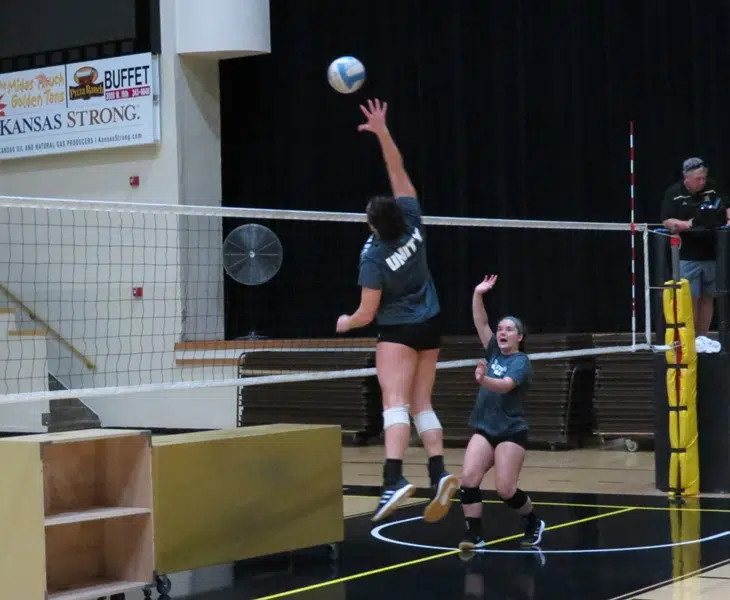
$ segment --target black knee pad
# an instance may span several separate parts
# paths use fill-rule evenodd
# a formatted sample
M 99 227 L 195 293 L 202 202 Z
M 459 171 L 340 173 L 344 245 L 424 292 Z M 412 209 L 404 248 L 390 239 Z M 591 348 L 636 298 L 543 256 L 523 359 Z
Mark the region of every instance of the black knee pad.
M 529 498 L 525 492 L 518 488 L 517 487 L 515 494 L 510 498 L 502 499 L 505 504 L 514 510 L 518 510 L 524 506 L 527 502 Z
M 463 485 L 460 489 L 460 500 L 462 504 L 470 504 L 481 503 L 482 499 L 482 493 L 480 487 L 463 487 Z

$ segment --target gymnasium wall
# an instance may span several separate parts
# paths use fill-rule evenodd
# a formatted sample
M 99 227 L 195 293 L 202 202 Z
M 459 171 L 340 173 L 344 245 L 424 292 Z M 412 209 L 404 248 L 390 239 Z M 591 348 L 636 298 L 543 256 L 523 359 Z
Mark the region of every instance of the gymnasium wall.
M 69 387 L 97 387 L 217 377 L 232 377 L 233 367 L 217 372 L 175 368 L 174 344 L 182 339 L 222 339 L 223 319 L 222 269 L 220 263 L 221 228 L 219 219 L 181 218 L 158 215 L 76 212 L 44 222 L 48 213 L 0 209 L 0 242 L 13 250 L 10 262 L 0 264 L 0 280 L 14 282 L 12 290 L 97 365 L 93 375 L 65 349 L 48 341 L 48 370 Z M 176 47 L 182 38 L 175 21 L 179 8 L 174 0 L 161 1 L 162 54 L 160 58 L 162 139 L 160 145 L 7 161 L 3 162 L 3 195 L 172 204 L 220 206 L 220 115 L 218 95 L 218 61 L 192 53 L 179 57 Z M 170 394 L 134 395 L 92 400 L 87 403 L 101 416 L 103 425 L 161 427 L 225 427 L 235 424 L 235 388 Z M 144 296 L 140 300 L 132 297 L 132 286 L 143 286 Z M 43 265 L 42 250 L 62 265 Z M 129 187 L 129 175 L 140 175 L 139 188 Z M 25 224 L 17 228 L 18 213 L 24 212 Z

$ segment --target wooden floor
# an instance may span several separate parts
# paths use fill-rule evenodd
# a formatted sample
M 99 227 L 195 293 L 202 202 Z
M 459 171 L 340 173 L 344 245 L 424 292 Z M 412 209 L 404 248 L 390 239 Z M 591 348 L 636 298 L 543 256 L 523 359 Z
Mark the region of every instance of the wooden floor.
M 640 591 L 633 595 L 619 597 L 611 600 L 727 600 L 730 596 L 730 564 L 725 564 L 716 568 L 711 568 L 677 581 L 669 582 L 664 586 L 645 592 Z
M 665 495 L 654 488 L 654 454 L 650 452 L 630 452 L 618 450 L 590 449 L 565 451 L 529 451 L 526 457 L 519 486 L 526 491 L 627 494 Z M 378 445 L 358 448 L 343 447 L 343 481 L 345 485 L 367 485 L 376 486 L 381 485 L 383 448 Z M 424 449 L 412 447 L 408 450 L 404 463 L 404 474 L 416 487 L 428 487 L 429 483 L 426 468 Z M 445 449 L 445 462 L 448 470 L 456 475 L 460 473 L 464 451 L 460 449 Z M 493 473 L 488 473 L 482 485 L 484 489 L 494 489 Z

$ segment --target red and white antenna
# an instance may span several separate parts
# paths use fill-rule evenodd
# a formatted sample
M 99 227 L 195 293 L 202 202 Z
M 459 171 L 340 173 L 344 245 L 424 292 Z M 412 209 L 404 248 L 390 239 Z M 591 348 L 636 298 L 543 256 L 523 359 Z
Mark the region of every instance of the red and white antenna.
M 635 211 L 635 176 L 634 161 L 635 157 L 634 146 L 634 121 L 632 120 L 629 125 L 629 143 L 630 175 L 629 179 L 630 187 L 630 221 L 631 225 L 630 229 L 631 235 L 631 283 L 632 289 L 631 293 L 632 313 L 632 346 L 636 346 L 636 251 L 635 240 L 636 234 Z

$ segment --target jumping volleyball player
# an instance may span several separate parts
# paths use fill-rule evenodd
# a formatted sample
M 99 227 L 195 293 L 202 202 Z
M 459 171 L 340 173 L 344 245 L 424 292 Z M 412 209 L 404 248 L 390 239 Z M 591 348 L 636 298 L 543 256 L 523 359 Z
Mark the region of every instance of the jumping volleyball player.
M 489 326 L 482 296 L 496 284 L 497 276 L 488 276 L 475 287 L 472 300 L 472 311 L 474 324 L 485 351 L 486 361 L 480 361 L 475 370 L 475 378 L 480 387 L 475 405 L 468 424 L 475 429 L 466 449 L 462 468 L 460 496 L 467 527 L 466 535 L 459 545 L 460 550 L 472 550 L 486 545 L 482 535 L 482 498 L 480 486 L 485 474 L 494 466 L 496 491 L 505 504 L 522 516 L 526 528 L 522 544 L 534 546 L 540 543 L 546 525 L 534 512 L 530 498 L 517 485 L 526 452 L 528 428 L 523 409 L 524 399 L 531 383 L 532 371 L 530 359 L 523 351 L 524 329 L 522 322 L 515 317 L 505 317 L 498 323 L 496 337 Z
M 375 197 L 366 205 L 367 219 L 372 234 L 361 251 L 358 283 L 361 287 L 360 306 L 354 314 L 340 316 L 337 322 L 337 333 L 368 325 L 376 318 L 379 329 L 376 350 L 376 370 L 382 393 L 385 452 L 382 494 L 372 520 L 379 521 L 389 516 L 399 503 L 413 494 L 416 488 L 402 475 L 402 463 L 410 438 L 410 415 L 429 457 L 428 472 L 434 496 L 424 511 L 424 521 L 435 522 L 444 517 L 459 486 L 458 478 L 446 472 L 443 457 L 443 434 L 441 425 L 430 404 L 441 340 L 438 321 L 440 306 L 426 258 L 426 237 L 416 192 L 404 167 L 402 157 L 386 125 L 387 104 L 375 99 L 360 107 L 367 120 L 357 130 L 374 133 L 379 141 L 394 197 Z

